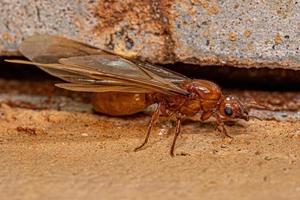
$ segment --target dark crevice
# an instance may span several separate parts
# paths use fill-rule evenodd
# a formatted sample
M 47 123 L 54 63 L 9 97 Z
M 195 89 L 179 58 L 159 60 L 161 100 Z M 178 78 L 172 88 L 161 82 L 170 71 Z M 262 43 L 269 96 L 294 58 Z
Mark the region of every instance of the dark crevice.
M 270 69 L 266 68 L 254 69 L 238 68 L 226 66 L 222 67 L 218 66 L 201 66 L 179 63 L 172 65 L 164 65 L 163 67 L 176 71 L 192 78 L 205 79 L 215 82 L 223 88 L 234 89 L 246 89 L 278 91 L 293 91 L 300 90 L 300 71 L 281 69 Z M 44 81 L 53 80 L 58 80 L 58 79 L 46 73 L 34 66 L 14 64 L 4 62 L 5 57 L 0 57 L 0 78 L 4 79 Z M 8 57 L 9 59 L 13 59 L 13 57 Z
M 163 65 L 167 68 L 178 72 L 192 78 L 210 80 L 217 83 L 224 88 L 235 89 L 250 89 L 259 90 L 282 91 L 291 91 L 300 90 L 300 71 L 286 69 L 254 68 L 240 68 L 228 66 L 202 66 L 180 63 L 172 65 Z
M 6 59 L 22 59 L 24 58 L 16 57 L 0 57 L 0 78 L 4 79 L 15 80 L 31 80 L 35 81 L 52 80 L 56 80 L 58 79 L 44 72 L 35 66 L 10 63 L 3 61 Z

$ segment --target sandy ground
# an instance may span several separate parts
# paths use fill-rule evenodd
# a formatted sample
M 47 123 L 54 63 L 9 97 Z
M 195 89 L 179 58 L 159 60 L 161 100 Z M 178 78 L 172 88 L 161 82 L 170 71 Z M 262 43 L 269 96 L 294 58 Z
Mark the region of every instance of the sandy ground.
M 219 135 L 213 122 L 202 123 L 189 120 L 185 121 L 182 129 L 183 133 L 179 139 L 176 151 L 179 155 L 173 158 L 169 157 L 169 149 L 174 129 L 170 128 L 172 124 L 164 119 L 159 122 L 154 130 L 150 141 L 144 150 L 137 152 L 132 151 L 143 140 L 149 116 L 144 114 L 123 118 L 115 118 L 98 115 L 88 112 L 79 112 L 54 109 L 40 109 L 20 108 L 14 104 L 0 103 L 0 199 L 177 199 L 300 199 L 300 122 L 272 121 L 252 120 L 248 122 L 241 122 L 227 129 L 234 139 L 222 139 Z M 18 86 L 18 90 L 23 90 Z

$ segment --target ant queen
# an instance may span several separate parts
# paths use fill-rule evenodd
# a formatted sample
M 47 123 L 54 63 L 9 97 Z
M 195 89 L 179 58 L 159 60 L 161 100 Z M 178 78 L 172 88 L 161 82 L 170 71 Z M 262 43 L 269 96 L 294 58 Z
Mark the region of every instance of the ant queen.
M 249 120 L 248 109 L 240 100 L 233 96 L 224 96 L 219 86 L 212 82 L 204 80 L 191 79 L 180 74 L 145 62 L 127 58 L 75 41 L 61 37 L 46 35 L 34 35 L 24 40 L 19 49 L 22 54 L 31 61 L 19 60 L 6 60 L 6 61 L 15 63 L 35 65 L 48 73 L 65 81 L 65 83 L 56 84 L 58 87 L 74 91 L 93 92 L 94 96 L 92 102 L 96 111 L 109 115 L 116 116 L 121 116 L 133 114 L 142 111 L 150 105 L 157 104 L 157 108 L 153 113 L 147 131 L 146 136 L 142 144 L 135 148 L 135 152 L 139 150 L 147 143 L 153 126 L 160 116 L 175 116 L 176 120 L 176 126 L 174 138 L 170 150 L 170 155 L 174 157 L 174 150 L 177 138 L 180 133 L 182 117 L 189 117 L 199 115 L 201 121 L 214 117 L 220 131 L 226 136 L 230 137 L 227 133 L 224 122 L 228 120 L 238 119 Z

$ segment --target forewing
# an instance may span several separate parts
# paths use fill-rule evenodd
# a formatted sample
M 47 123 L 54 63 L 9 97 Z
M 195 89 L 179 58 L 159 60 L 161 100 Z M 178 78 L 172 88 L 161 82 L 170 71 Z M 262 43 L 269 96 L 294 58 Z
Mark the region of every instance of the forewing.
M 34 62 L 47 63 L 57 63 L 60 58 L 89 55 L 104 53 L 103 51 L 94 47 L 72 40 L 63 37 L 37 34 L 29 37 L 24 40 L 21 44 L 19 49 L 22 54 L 23 55 L 30 60 Z
M 37 66 L 48 73 L 63 80 L 67 82 L 76 83 L 94 83 L 96 80 L 89 77 L 80 72 L 76 71 L 69 70 L 65 69 L 63 65 L 57 64 L 49 64 L 34 62 L 22 60 L 13 60 L 7 59 L 4 61 L 8 62 L 21 64 L 30 65 L 35 65 Z
M 73 91 L 90 92 L 95 92 L 99 93 L 104 92 L 117 92 L 136 93 L 147 93 L 151 92 L 151 90 L 143 88 L 135 87 L 136 86 L 112 85 L 102 85 L 96 84 L 98 85 L 92 84 L 93 85 L 85 84 L 66 83 L 58 83 L 60 84 L 55 84 L 55 86 L 69 90 Z
M 140 68 L 145 69 L 146 69 L 157 75 L 158 75 L 163 78 L 168 80 L 169 81 L 173 83 L 179 83 L 183 81 L 189 80 L 189 78 L 181 74 L 168 69 L 145 62 L 138 61 L 134 61 Z
M 55 71 L 58 73 L 53 76 L 55 76 L 68 82 L 73 83 L 91 84 L 122 85 L 126 84 L 127 85 L 137 85 L 128 83 L 128 81 L 123 81 L 113 77 L 109 77 L 106 75 L 102 76 L 101 73 L 94 72 L 84 67 L 79 66 L 79 67 L 60 64 L 51 64 L 53 63 L 47 64 L 41 63 L 22 60 L 11 60 L 7 59 L 6 62 L 16 63 L 20 64 L 31 65 L 35 65 L 39 66 L 48 71 Z
M 97 74 L 102 76 L 113 77 L 123 81 L 127 80 L 129 82 L 137 84 L 141 87 L 148 86 L 154 87 L 158 89 L 163 93 L 168 93 L 187 94 L 187 92 L 176 85 L 165 79 L 157 75 L 146 69 L 142 68 L 134 63 L 128 60 L 124 59 L 119 56 L 113 55 L 93 55 L 89 56 L 83 56 L 67 58 L 63 58 L 58 61 L 62 64 L 75 67 L 84 70 L 89 70 L 91 74 L 97 75 Z
M 124 92 L 129 92 L 129 89 L 132 89 L 130 93 L 143 93 L 162 92 L 168 94 L 172 94 L 167 90 L 162 90 L 161 88 L 145 84 L 141 84 L 135 81 L 132 81 L 127 78 L 123 79 L 115 75 L 101 73 L 89 68 L 82 66 L 72 66 L 61 64 L 47 64 L 21 60 L 5 60 L 8 62 L 23 64 L 31 65 L 35 65 L 39 66 L 48 71 L 51 70 L 55 70 L 63 73 L 57 73 L 56 76 L 71 83 L 68 85 L 58 85 L 70 90 L 78 91 L 95 92 L 98 86 L 97 92 L 117 91 Z
M 26 38 L 21 44 L 19 50 L 25 57 L 34 62 L 42 63 L 44 64 L 57 63 L 60 58 L 89 55 L 94 54 L 106 54 L 105 52 L 94 47 L 72 40 L 63 37 L 47 35 L 48 34 L 37 34 Z M 74 73 L 58 69 L 50 68 L 45 68 L 40 65 L 36 65 L 41 69 L 54 76 L 59 77 L 65 81 L 69 82 L 73 82 L 82 79 L 81 75 L 74 74 Z M 83 80 L 83 82 L 88 81 L 93 81 L 87 78 L 87 80 Z
M 155 91 L 169 94 L 173 93 L 180 94 L 187 94 L 187 92 L 174 84 L 187 79 L 186 77 L 171 71 L 159 68 L 153 65 L 136 61 L 137 62 L 132 62 L 119 56 L 111 54 L 91 46 L 78 42 L 61 37 L 46 35 L 34 35 L 24 40 L 20 48 L 20 52 L 26 57 L 32 61 L 32 63 L 25 61 L 17 61 L 18 63 L 27 64 L 33 64 L 45 71 L 68 82 L 76 84 L 84 84 L 103 85 L 104 82 L 107 85 L 114 85 L 135 86 L 135 88 L 143 88 L 147 91 L 151 92 Z
M 78 42 L 73 40 L 58 36 L 54 36 L 45 34 L 36 34 L 25 39 L 20 46 L 19 50 L 25 57 L 34 62 L 47 63 L 58 63 L 59 58 L 65 58 L 81 56 L 90 55 L 95 55 L 100 54 L 105 56 L 107 54 L 112 54 L 99 49 L 83 43 Z M 138 66 L 146 69 L 164 78 L 176 83 L 184 80 L 189 79 L 188 78 L 180 74 L 164 68 L 153 65 L 149 63 L 138 61 L 136 60 L 135 62 Z M 119 56 L 115 56 L 119 58 Z
M 120 77 L 125 77 L 137 79 L 143 79 L 150 80 L 151 78 L 150 76 L 145 73 L 141 70 L 135 64 L 116 55 L 92 55 L 88 56 L 82 56 L 66 58 L 59 59 L 59 63 L 66 65 L 74 66 L 75 67 L 84 69 L 88 69 L 97 73 L 112 75 Z

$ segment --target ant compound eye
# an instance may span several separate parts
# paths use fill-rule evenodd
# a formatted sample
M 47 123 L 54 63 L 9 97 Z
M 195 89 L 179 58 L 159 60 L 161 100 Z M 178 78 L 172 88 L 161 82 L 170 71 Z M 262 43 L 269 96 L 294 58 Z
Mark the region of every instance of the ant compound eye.
M 227 116 L 231 116 L 233 113 L 233 112 L 232 108 L 227 106 L 226 108 L 225 106 L 224 112 Z

